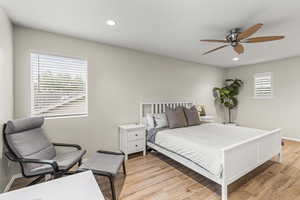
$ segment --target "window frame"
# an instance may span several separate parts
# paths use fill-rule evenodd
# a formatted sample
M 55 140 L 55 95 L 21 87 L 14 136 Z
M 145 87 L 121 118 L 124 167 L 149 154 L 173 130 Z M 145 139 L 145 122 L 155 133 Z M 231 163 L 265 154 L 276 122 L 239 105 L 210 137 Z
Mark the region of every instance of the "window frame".
M 87 69 L 86 70 L 86 96 L 85 108 L 86 112 L 81 114 L 77 113 L 79 114 L 73 113 L 75 114 L 65 114 L 48 116 L 46 115 L 40 115 L 42 116 L 46 119 L 66 118 L 72 118 L 83 117 L 87 117 L 89 112 L 88 107 L 88 79 L 89 63 L 87 58 L 79 57 L 65 56 L 67 55 L 53 53 L 38 51 L 34 50 L 30 50 L 29 53 L 29 65 L 30 71 L 29 69 L 30 85 L 30 105 L 29 109 L 30 116 L 35 117 L 33 116 L 38 116 L 33 113 L 34 103 L 34 88 L 33 79 L 32 72 L 33 74 L 32 63 L 32 54 L 36 54 L 49 56 L 66 58 L 68 59 L 72 59 L 81 60 L 86 62 Z
M 254 90 L 253 88 L 254 95 L 253 99 L 273 99 L 274 97 L 274 82 L 273 73 L 271 72 L 261 72 L 263 73 L 259 72 L 261 73 L 255 73 L 253 76 L 253 82 Z M 270 78 L 271 88 L 270 88 L 271 90 L 270 95 L 266 96 L 257 96 L 256 93 L 256 78 L 260 77 L 264 77 L 262 76 L 269 76 Z

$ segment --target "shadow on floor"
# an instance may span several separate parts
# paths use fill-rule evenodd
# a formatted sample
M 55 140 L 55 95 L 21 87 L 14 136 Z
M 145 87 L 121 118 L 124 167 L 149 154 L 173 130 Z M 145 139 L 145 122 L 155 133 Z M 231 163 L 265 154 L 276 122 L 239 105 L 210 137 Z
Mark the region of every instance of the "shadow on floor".
M 213 181 L 189 169 L 183 165 L 161 154 L 157 152 L 153 151 L 151 154 L 157 157 L 161 160 L 180 171 L 182 173 L 188 176 L 202 185 L 213 192 L 219 194 L 217 195 L 221 195 L 221 186 Z M 229 189 L 228 187 L 229 192 L 232 192 L 238 189 L 245 184 L 256 177 L 257 176 L 263 173 L 272 166 L 275 162 L 273 161 L 268 161 L 262 165 L 258 167 L 254 170 L 250 172 L 233 183 L 229 185 Z

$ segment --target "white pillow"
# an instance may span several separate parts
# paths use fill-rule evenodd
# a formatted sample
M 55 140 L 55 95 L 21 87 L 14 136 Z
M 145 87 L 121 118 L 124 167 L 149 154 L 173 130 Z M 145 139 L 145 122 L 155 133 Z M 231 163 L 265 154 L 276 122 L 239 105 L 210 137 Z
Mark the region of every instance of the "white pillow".
M 163 114 L 154 114 L 153 116 L 155 128 L 161 128 L 168 127 L 168 123 L 167 118 L 165 113 L 161 113 Z
M 146 114 L 146 115 L 145 119 L 146 129 L 149 130 L 153 128 L 161 128 L 168 127 L 168 123 L 166 115 L 163 113 L 161 114 Z

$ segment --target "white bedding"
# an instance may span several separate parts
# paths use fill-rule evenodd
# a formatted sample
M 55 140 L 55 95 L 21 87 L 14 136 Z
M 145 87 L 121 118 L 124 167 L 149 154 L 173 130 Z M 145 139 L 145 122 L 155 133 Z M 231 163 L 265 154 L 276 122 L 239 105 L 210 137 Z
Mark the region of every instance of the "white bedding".
M 211 173 L 217 176 L 221 176 L 222 171 L 221 156 L 221 149 L 244 141 L 260 135 L 267 132 L 267 131 L 256 129 L 242 127 L 230 126 L 214 123 L 207 123 L 198 126 L 194 126 L 182 128 L 172 129 L 167 129 L 160 131 L 156 134 L 155 143 L 156 144 L 166 149 L 174 152 L 190 160 L 199 165 Z

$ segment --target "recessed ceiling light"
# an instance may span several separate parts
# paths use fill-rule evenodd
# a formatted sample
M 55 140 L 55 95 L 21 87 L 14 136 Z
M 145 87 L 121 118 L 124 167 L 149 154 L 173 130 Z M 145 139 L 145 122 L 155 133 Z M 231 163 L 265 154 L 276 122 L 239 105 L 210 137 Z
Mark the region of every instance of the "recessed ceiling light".
M 235 57 L 231 60 L 236 61 L 240 60 L 239 59 L 238 57 Z
M 115 26 L 116 24 L 117 23 L 113 20 L 107 20 L 106 23 L 108 26 Z

